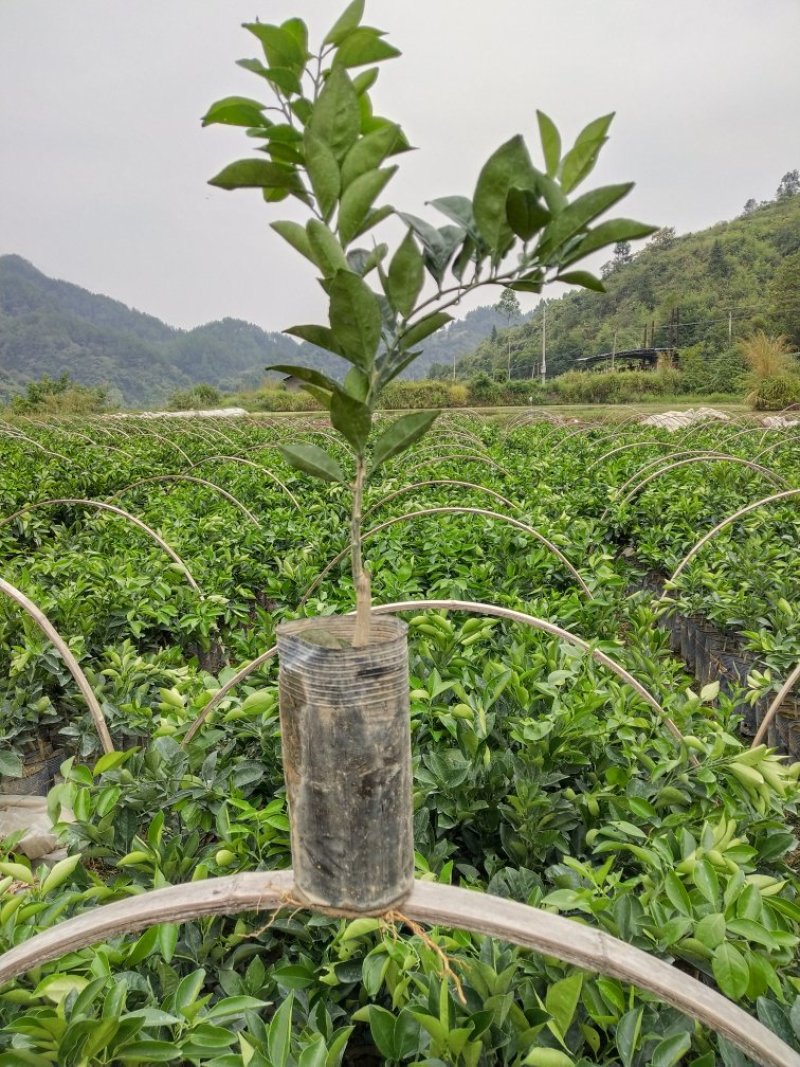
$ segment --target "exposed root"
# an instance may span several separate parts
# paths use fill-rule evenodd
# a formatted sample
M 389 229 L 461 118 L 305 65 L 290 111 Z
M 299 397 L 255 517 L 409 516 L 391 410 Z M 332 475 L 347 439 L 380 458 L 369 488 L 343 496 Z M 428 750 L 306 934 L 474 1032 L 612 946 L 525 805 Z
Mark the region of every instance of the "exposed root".
M 444 951 L 418 923 L 408 917 L 398 910 L 393 910 L 386 913 L 383 917 L 387 924 L 391 924 L 396 938 L 396 930 L 394 924 L 402 923 L 406 925 L 412 932 L 440 960 L 443 979 L 451 981 L 459 1001 L 465 1005 L 466 1001 L 461 980 L 452 968 L 450 958 Z

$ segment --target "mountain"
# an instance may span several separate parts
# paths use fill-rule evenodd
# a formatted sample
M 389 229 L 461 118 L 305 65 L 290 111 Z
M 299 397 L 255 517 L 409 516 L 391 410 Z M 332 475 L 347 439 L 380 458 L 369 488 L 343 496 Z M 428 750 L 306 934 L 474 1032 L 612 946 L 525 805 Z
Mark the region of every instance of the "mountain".
M 48 277 L 18 255 L 0 256 L 0 400 L 21 391 L 27 382 L 47 376 L 55 378 L 64 373 L 83 385 L 104 385 L 125 406 L 136 407 L 163 404 L 171 393 L 204 381 L 225 391 L 253 388 L 264 378 L 264 366 L 277 363 L 302 363 L 341 379 L 348 366 L 335 356 L 305 342 L 301 343 L 282 333 L 268 332 L 241 320 L 227 318 L 187 330 L 179 330 L 107 296 L 98 295 L 70 283 Z M 426 342 L 421 358 L 406 373 L 421 378 L 435 361 L 448 364 L 474 347 L 506 321 L 490 307 L 476 309 Z
M 305 344 L 300 344 L 284 334 L 263 331 L 257 326 L 229 317 L 185 332 L 110 298 L 48 277 L 18 255 L 0 256 L 0 399 L 21 391 L 26 383 L 47 375 L 55 379 L 64 372 L 83 385 L 105 385 L 125 406 L 138 407 L 163 403 L 172 392 L 203 382 L 225 389 L 256 386 L 264 376 L 264 367 L 271 363 L 309 361 L 332 370 L 337 358 Z
M 785 334 L 800 344 L 800 193 L 755 206 L 751 204 L 740 217 L 696 233 L 677 236 L 672 229 L 659 230 L 642 250 L 632 256 L 629 249 L 621 249 L 603 271 L 607 293 L 576 291 L 546 302 L 547 369 L 549 377 L 572 368 L 579 357 L 643 346 L 674 347 L 689 359 L 709 360 L 758 328 Z M 524 324 L 482 343 L 457 364 L 457 376 L 467 378 L 481 371 L 504 373 L 507 359 L 507 343 L 511 340 L 513 377 L 528 378 L 538 366 L 541 352 L 544 305 L 540 305 Z
M 418 379 L 428 377 L 433 366 L 440 365 L 439 376 L 447 376 L 455 358 L 456 362 L 495 332 L 508 327 L 508 320 L 492 306 L 481 306 L 469 312 L 461 319 L 455 320 L 444 327 L 426 341 L 422 347 L 422 353 L 409 368 L 404 377 Z M 520 317 L 519 321 L 524 322 L 531 318 L 532 312 Z

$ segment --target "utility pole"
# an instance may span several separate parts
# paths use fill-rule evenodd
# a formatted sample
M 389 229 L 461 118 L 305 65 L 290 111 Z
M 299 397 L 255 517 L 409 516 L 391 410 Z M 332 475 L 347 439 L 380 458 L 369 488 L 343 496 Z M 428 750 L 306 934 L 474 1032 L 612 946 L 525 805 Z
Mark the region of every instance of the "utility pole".
M 456 352 L 454 347 L 453 352 L 453 360 L 452 377 L 454 383 L 456 379 Z
M 540 380 L 543 387 L 546 381 L 546 334 L 547 328 L 546 305 L 544 303 L 543 308 L 542 344 L 542 354 L 540 372 Z
M 617 348 L 617 331 L 615 330 L 613 338 L 613 342 L 611 360 L 611 370 L 614 371 L 615 367 L 615 359 Z

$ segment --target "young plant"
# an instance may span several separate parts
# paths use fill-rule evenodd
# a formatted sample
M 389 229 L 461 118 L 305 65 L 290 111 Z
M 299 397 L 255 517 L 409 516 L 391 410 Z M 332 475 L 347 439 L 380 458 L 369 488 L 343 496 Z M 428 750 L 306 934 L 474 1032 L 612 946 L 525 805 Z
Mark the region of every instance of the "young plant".
M 648 235 L 656 228 L 623 218 L 594 223 L 633 188 L 629 183 L 601 187 L 568 199 L 593 169 L 613 117 L 611 113 L 588 124 L 565 154 L 555 125 L 543 112 L 537 112 L 545 169 L 536 169 L 522 136 L 513 137 L 495 151 L 481 168 L 472 198 L 453 194 L 430 202 L 448 221 L 441 228 L 382 202 L 382 195 L 398 168 L 392 160 L 411 147 L 399 124 L 374 114 L 370 93 L 378 76 L 378 64 L 400 55 L 380 30 L 362 24 L 365 0 L 352 0 L 315 52 L 309 49 L 307 26 L 297 17 L 278 25 L 255 22 L 244 25 L 261 43 L 265 59 L 242 60 L 239 64 L 259 77 L 270 91 L 270 104 L 239 96 L 222 99 L 211 107 L 202 123 L 244 126 L 263 157 L 239 160 L 223 169 L 210 183 L 224 189 L 258 188 L 269 204 L 293 197 L 309 209 L 309 222 L 275 221 L 271 226 L 315 267 L 329 300 L 328 325 L 297 325 L 286 331 L 339 357 L 351 366 L 341 382 L 309 367 L 281 365 L 270 368 L 295 375 L 324 407 L 353 455 L 353 470 L 346 473 L 336 459 L 316 445 L 285 445 L 283 455 L 293 466 L 320 479 L 352 485 L 351 552 L 357 599 L 356 645 L 369 642 L 370 590 L 361 550 L 361 507 L 365 482 L 388 460 L 408 448 L 430 428 L 438 412 L 424 411 L 404 415 L 373 438 L 373 418 L 382 389 L 420 355 L 420 343 L 452 319 L 447 310 L 478 286 L 493 285 L 536 294 L 551 279 L 602 291 L 600 279 L 573 265 L 606 246 Z M 407 231 L 394 252 L 370 233 L 392 214 L 404 223 Z

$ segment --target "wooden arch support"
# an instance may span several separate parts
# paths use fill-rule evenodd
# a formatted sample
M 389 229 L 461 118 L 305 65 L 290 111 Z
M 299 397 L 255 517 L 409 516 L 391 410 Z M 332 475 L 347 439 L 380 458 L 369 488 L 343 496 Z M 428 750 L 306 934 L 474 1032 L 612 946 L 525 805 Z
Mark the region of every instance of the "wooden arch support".
M 472 490 L 490 496 L 505 506 L 513 510 L 518 510 L 518 506 L 510 500 L 493 490 L 477 483 L 451 479 L 434 479 L 410 484 L 390 493 L 377 502 L 371 505 L 362 512 L 362 519 L 371 513 L 378 510 L 393 500 L 414 490 L 437 486 L 455 486 Z
M 454 600 L 422 600 L 399 602 L 373 606 L 373 614 L 395 614 L 409 611 L 430 610 L 457 611 L 506 619 L 545 632 L 579 648 L 596 662 L 612 672 L 654 710 L 676 740 L 682 742 L 683 736 L 675 723 L 658 701 L 638 680 L 612 658 L 577 635 L 555 624 L 516 610 L 489 603 Z M 216 692 L 197 716 L 181 742 L 181 748 L 190 742 L 208 715 L 224 698 L 235 687 L 277 653 L 277 646 L 273 646 L 241 669 Z
M 82 506 L 110 512 L 131 522 L 139 528 L 155 541 L 170 558 L 175 563 L 180 567 L 192 589 L 202 597 L 201 590 L 191 573 L 188 567 L 180 557 L 163 538 L 137 517 L 119 507 L 101 502 L 78 498 L 55 498 L 32 503 L 4 518 L 0 519 L 0 529 L 17 518 L 33 510 L 47 506 L 64 504 Z
M 782 478 L 770 470 L 742 457 L 719 455 L 715 455 L 694 457 L 675 461 L 652 472 L 640 482 L 619 502 L 619 506 L 625 505 L 636 496 L 650 483 L 670 471 L 697 463 L 725 462 L 746 467 L 760 474 L 775 484 L 782 484 L 788 487 L 788 483 Z
M 198 484 L 215 492 L 227 500 L 236 507 L 258 528 L 261 524 L 255 515 L 235 496 L 223 488 L 205 479 L 189 475 L 174 475 L 169 474 L 143 478 L 127 485 L 113 495 L 110 500 L 117 499 L 125 493 L 144 484 L 151 484 L 163 482 L 186 482 Z
M 35 623 L 57 650 L 76 683 L 88 706 L 105 753 L 112 752 L 114 748 L 101 707 L 84 673 L 67 644 L 41 609 L 12 584 L 0 577 L 0 591 L 17 604 Z
M 478 935 L 492 937 L 639 987 L 716 1031 L 764 1067 L 800 1067 L 800 1056 L 756 1019 L 715 990 L 660 959 L 581 922 L 506 899 L 453 886 L 417 881 L 402 906 L 403 917 L 428 925 L 462 929 Z M 289 871 L 244 873 L 153 890 L 124 900 L 94 908 L 33 937 L 0 956 L 0 982 L 6 982 L 34 967 L 110 938 L 161 923 L 181 923 L 204 916 L 259 911 L 277 911 L 293 902 L 293 872 Z
M 576 581 L 587 598 L 592 599 L 592 593 L 581 575 L 558 548 L 547 538 L 529 525 L 511 517 L 486 509 L 471 507 L 438 507 L 418 510 L 395 517 L 373 527 L 362 534 L 362 543 L 382 531 L 399 523 L 417 518 L 443 514 L 474 515 L 502 522 L 521 530 L 546 547 L 561 563 Z M 306 590 L 297 606 L 301 608 L 331 570 L 344 560 L 350 551 L 349 545 L 334 557 Z
M 265 474 L 283 490 L 292 502 L 295 508 L 300 510 L 300 505 L 297 499 L 279 477 L 268 468 L 240 456 L 228 455 L 214 455 L 202 459 L 192 464 L 186 470 L 193 470 L 210 462 L 231 463 L 248 466 Z M 267 445 L 259 445 L 258 448 L 271 447 Z

